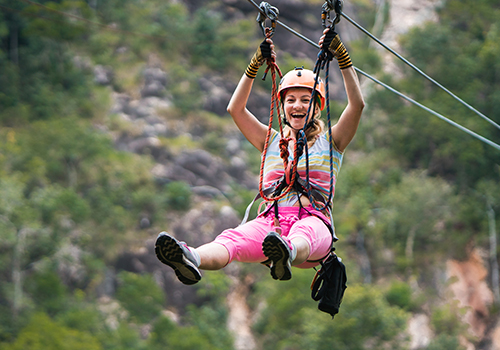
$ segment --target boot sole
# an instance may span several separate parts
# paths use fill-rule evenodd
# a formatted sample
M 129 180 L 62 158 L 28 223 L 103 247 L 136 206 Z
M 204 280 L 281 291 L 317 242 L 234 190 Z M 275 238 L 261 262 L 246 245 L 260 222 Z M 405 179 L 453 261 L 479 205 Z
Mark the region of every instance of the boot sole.
M 174 269 L 177 277 L 183 284 L 190 285 L 197 283 L 202 278 L 198 268 L 190 261 L 185 257 L 182 249 L 177 240 L 165 234 L 160 233 L 155 244 L 155 252 L 157 257 L 162 263 L 167 265 Z
M 291 271 L 291 267 L 289 263 L 289 253 L 287 248 L 282 241 L 282 240 L 275 235 L 268 235 L 264 240 L 262 247 L 263 252 L 265 256 L 272 260 L 271 271 L 271 276 L 276 280 L 290 280 L 292 275 Z

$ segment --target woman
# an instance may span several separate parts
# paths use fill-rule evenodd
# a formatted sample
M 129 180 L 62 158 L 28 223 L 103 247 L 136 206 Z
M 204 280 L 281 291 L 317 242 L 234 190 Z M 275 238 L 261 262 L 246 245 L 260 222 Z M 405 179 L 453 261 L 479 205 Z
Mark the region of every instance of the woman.
M 279 225 L 275 220 L 274 210 L 266 210 L 255 219 L 233 229 L 225 230 L 213 241 L 197 248 L 188 247 L 185 242 L 180 242 L 165 232 L 160 233 L 156 241 L 155 252 L 160 261 L 173 268 L 180 281 L 185 284 L 196 284 L 201 278 L 200 270 L 219 270 L 234 260 L 242 262 L 265 262 L 270 268 L 272 278 L 279 280 L 291 279 L 291 267 L 308 268 L 315 266 L 330 252 L 334 235 L 328 226 L 333 225 L 324 213 L 314 209 L 307 196 L 292 191 L 277 202 Z M 318 119 L 324 106 L 325 94 L 322 83 L 316 86 L 318 100 L 311 109 L 308 126 L 305 131 L 308 145 L 309 165 L 309 178 L 311 185 L 325 197 L 335 188 L 330 188 L 329 140 L 328 133 L 330 131 L 334 144 L 334 181 L 340 167 L 344 150 L 355 135 L 364 105 L 358 79 L 348 54 L 336 33 L 332 32 L 327 36 L 328 28 L 319 41 L 339 62 L 347 95 L 348 103 L 336 125 L 325 132 L 323 122 Z M 235 90 L 227 108 L 237 126 L 252 145 L 263 153 L 268 127 L 261 123 L 246 107 L 256 73 L 267 57 L 276 57 L 271 39 L 266 39 L 255 54 Z M 292 143 L 304 125 L 314 84 L 314 74 L 309 70 L 297 68 L 284 76 L 280 84 L 279 91 L 285 125 L 284 136 L 292 138 Z M 269 186 L 284 174 L 283 164 L 279 156 L 279 132 L 273 131 L 269 143 L 264 170 L 264 184 Z M 300 159 L 297 170 L 300 177 L 305 180 L 305 154 Z M 291 156 L 293 147 L 289 145 Z

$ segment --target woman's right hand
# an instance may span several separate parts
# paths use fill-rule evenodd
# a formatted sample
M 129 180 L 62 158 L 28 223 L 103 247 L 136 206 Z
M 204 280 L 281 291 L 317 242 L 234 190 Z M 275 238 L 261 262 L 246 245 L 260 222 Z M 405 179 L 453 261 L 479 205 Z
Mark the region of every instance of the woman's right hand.
M 276 59 L 276 54 L 274 50 L 274 46 L 273 42 L 271 38 L 267 38 L 262 41 L 262 42 L 256 52 L 255 55 L 257 55 L 260 63 L 262 64 L 268 59 Z
M 274 51 L 274 44 L 271 37 L 266 37 L 266 39 L 260 44 L 259 48 L 261 51 L 264 58 L 264 59 L 268 59 L 271 58 L 276 59 L 276 54 Z M 269 35 L 270 29 L 266 28 L 266 33 L 268 33 Z
M 253 79 L 256 77 L 258 69 L 269 59 L 276 60 L 276 54 L 274 51 L 274 45 L 272 39 L 266 37 L 259 46 L 252 58 L 245 72 L 245 73 L 249 78 Z

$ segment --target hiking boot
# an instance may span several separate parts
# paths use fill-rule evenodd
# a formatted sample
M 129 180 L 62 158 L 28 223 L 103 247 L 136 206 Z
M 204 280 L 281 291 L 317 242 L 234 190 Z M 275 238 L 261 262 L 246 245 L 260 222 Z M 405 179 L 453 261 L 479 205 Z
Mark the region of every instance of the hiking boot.
M 262 250 L 265 256 L 271 260 L 271 276 L 276 280 L 290 280 L 292 275 L 291 270 L 291 264 L 293 260 L 293 254 L 292 250 L 286 241 L 276 232 L 269 232 L 265 238 L 262 245 Z
M 183 283 L 187 285 L 191 285 L 197 283 L 201 278 L 201 274 L 198 268 L 199 262 L 193 253 L 186 244 L 185 242 L 180 242 L 165 232 L 161 232 L 158 236 L 155 245 L 155 252 L 158 259 L 163 263 L 173 268 L 178 279 Z

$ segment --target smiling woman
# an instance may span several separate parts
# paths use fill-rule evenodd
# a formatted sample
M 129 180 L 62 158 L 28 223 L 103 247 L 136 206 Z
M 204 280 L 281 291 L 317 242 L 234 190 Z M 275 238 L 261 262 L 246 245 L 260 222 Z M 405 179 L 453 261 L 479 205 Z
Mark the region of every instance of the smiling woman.
M 287 91 L 285 101 L 284 99 L 285 119 L 286 121 L 293 130 L 303 129 L 304 124 L 306 119 L 305 118 L 308 110 L 310 99 L 311 94 L 309 90 L 304 88 L 292 88 Z M 313 119 L 315 115 L 310 115 L 309 118 Z M 310 114 L 312 114 L 312 110 Z
M 294 177 L 290 182 L 295 183 L 308 181 L 314 192 L 314 199 L 294 187 L 269 200 L 265 199 L 265 210 L 254 219 L 235 228 L 225 230 L 213 241 L 195 249 L 190 247 L 164 232 L 158 236 L 155 248 L 158 259 L 174 269 L 180 281 L 186 284 L 195 284 L 202 278 L 199 269 L 212 270 L 220 269 L 233 261 L 263 263 L 269 267 L 272 278 L 278 280 L 289 280 L 292 276 L 291 266 L 310 268 L 318 265 L 332 252 L 332 245 L 336 238 L 331 217 L 330 198 L 334 191 L 336 177 L 341 165 L 344 151 L 356 132 L 364 105 L 358 79 L 346 50 L 335 32 L 326 30 L 320 40 L 324 51 L 338 59 L 346 90 L 348 103 L 337 124 L 326 130 L 319 116 L 325 105 L 326 96 L 323 83 L 312 71 L 302 68 L 297 68 L 286 74 L 281 81 L 278 91 L 283 113 L 282 118 L 286 126 L 282 134 L 262 123 L 246 107 L 258 69 L 268 59 L 274 61 L 276 57 L 272 40 L 268 38 L 261 43 L 235 90 L 228 105 L 228 110 L 239 129 L 252 145 L 263 153 L 263 181 L 265 188 L 275 194 L 284 175 L 288 179 L 291 172 L 296 172 L 298 180 Z M 307 146 L 297 161 L 292 162 L 294 145 L 299 143 L 299 137 L 304 129 Z M 326 203 L 322 209 L 318 209 L 317 203 Z
M 285 136 L 297 139 L 297 132 L 303 129 L 307 119 L 308 125 L 306 129 L 309 146 L 313 145 L 317 135 L 324 131 L 324 124 L 320 119 L 320 111 L 324 109 L 325 105 L 325 87 L 323 81 L 318 77 L 318 84 L 315 84 L 316 76 L 312 71 L 302 68 L 295 68 L 295 70 L 288 72 L 281 81 L 278 91 L 279 97 L 282 104 L 284 113 L 282 116 L 283 122 L 287 127 L 284 132 Z M 315 91 L 314 98 L 316 99 L 312 105 L 314 108 L 310 109 L 313 88 Z M 310 115 L 306 118 L 308 110 Z

